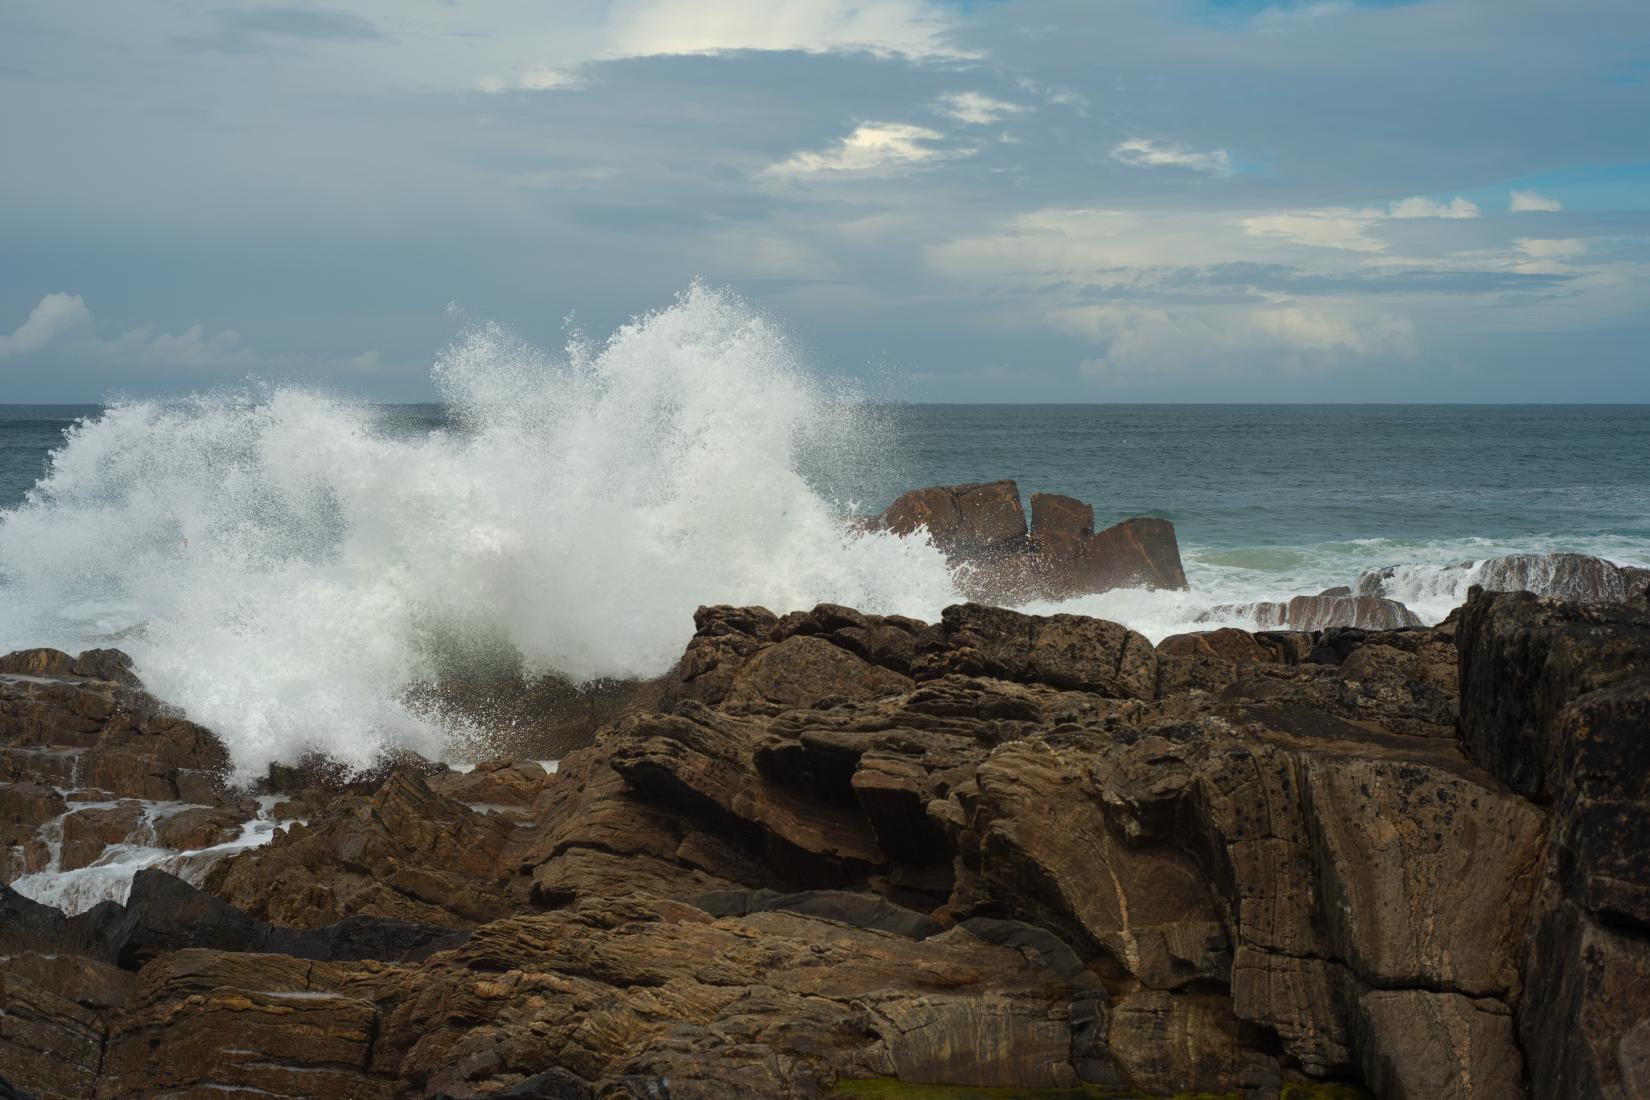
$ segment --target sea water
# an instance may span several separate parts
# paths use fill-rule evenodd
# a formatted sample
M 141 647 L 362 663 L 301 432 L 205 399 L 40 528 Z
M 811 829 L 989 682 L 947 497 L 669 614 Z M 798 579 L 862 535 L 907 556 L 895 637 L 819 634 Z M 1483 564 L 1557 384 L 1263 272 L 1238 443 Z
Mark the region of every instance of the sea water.
M 1650 565 L 1650 406 L 892 406 L 810 372 L 782 328 L 728 294 L 695 286 L 672 307 L 641 317 L 606 340 L 544 353 L 487 324 L 465 333 L 435 363 L 439 406 L 375 406 L 305 389 L 266 388 L 94 407 L 0 407 L 0 647 L 117 645 L 131 653 L 148 688 L 222 735 L 244 773 L 317 749 L 362 766 L 392 744 L 439 756 L 454 731 L 449 721 L 416 705 L 408 687 L 476 654 L 507 652 L 529 669 L 581 678 L 658 674 L 682 651 L 701 603 L 761 604 L 780 612 L 826 601 L 929 619 L 960 597 L 944 559 L 925 539 L 857 531 L 843 517 L 879 509 L 907 487 L 1011 477 L 1023 490 L 1069 493 L 1094 504 L 1097 527 L 1139 514 L 1175 522 L 1191 589 L 1185 593 L 1124 591 L 1031 607 L 1115 618 L 1154 637 L 1205 626 L 1209 608 L 1317 592 L 1385 566 L 1405 566 L 1394 594 L 1433 621 L 1461 600 L 1472 573 L 1459 563 L 1517 552 L 1573 551 Z

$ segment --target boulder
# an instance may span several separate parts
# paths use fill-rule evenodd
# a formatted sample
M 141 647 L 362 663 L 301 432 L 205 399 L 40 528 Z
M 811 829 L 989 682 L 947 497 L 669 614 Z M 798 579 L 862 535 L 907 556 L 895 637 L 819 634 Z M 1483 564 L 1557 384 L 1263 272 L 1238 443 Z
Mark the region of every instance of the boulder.
M 992 483 L 934 487 L 906 493 L 868 526 L 904 535 L 923 527 L 959 570 L 959 583 L 978 600 L 998 603 L 1031 599 L 1063 599 L 1125 587 L 1183 589 L 1187 586 L 1172 522 L 1157 518 L 1131 518 L 1095 533 L 1093 506 L 1065 495 L 1033 493 L 1029 532 L 1014 481 Z
M 1030 531 L 1034 546 L 1043 538 L 1058 535 L 1086 538 L 1094 534 L 1094 514 L 1092 505 L 1068 496 L 1034 492 L 1031 496 L 1031 518 Z
M 1004 553 L 1022 548 L 1028 531 L 1017 485 L 1008 479 L 987 483 L 973 483 L 913 490 L 900 496 L 879 516 L 878 527 L 903 536 L 924 528 L 935 545 L 949 556 L 964 558 Z

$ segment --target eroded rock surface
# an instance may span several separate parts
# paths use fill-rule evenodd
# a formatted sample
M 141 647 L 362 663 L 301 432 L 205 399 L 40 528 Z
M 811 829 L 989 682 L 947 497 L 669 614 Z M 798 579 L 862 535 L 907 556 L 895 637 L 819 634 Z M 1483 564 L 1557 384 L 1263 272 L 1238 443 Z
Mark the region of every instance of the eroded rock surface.
M 1273 1097 L 1289 1082 L 1339 1082 L 1402 1098 L 1639 1097 L 1650 1076 L 1650 914 L 1644 858 L 1650 622 L 1643 610 L 1483 593 L 1438 628 L 1216 631 L 1149 642 L 1115 623 L 962 604 L 931 625 L 830 606 L 782 617 L 753 608 L 701 608 L 696 635 L 673 672 L 552 772 L 530 761 L 492 761 L 463 774 L 412 760 L 341 782 L 298 768 L 279 780 L 306 823 L 214 866 L 198 889 L 155 871 L 140 875 L 130 901 L 71 917 L 0 891 L 0 1076 L 38 1095 L 509 1096 L 693 1098 L 825 1096 L 845 1079 Z M 32 752 L 91 751 L 111 726 L 99 702 L 22 693 L 4 718 Z M 72 813 L 59 787 L 38 767 L 0 790 L 0 829 Z M 1045 525 L 1084 529 L 1081 508 L 1037 500 Z M 205 811 L 177 821 L 179 835 L 210 837 L 218 822 Z M 16 661 L 60 676 L 56 657 Z

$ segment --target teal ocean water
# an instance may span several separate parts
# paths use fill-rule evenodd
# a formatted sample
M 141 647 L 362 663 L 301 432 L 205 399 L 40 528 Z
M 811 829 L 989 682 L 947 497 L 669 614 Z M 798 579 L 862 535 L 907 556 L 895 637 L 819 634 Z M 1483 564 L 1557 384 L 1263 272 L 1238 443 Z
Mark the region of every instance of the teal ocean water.
M 701 603 L 761 604 L 781 612 L 825 601 L 930 619 L 962 596 L 942 556 L 924 538 L 856 533 L 843 515 L 879 510 L 907 487 L 1002 478 L 1091 501 L 1098 526 L 1139 514 L 1175 522 L 1191 588 L 1185 592 L 1122 591 L 1027 608 L 1100 614 L 1155 637 L 1223 622 L 1254 625 L 1243 605 L 1354 583 L 1363 571 L 1402 566 L 1387 591 L 1433 621 L 1459 602 L 1474 575 L 1461 564 L 1516 552 L 1575 551 L 1650 566 L 1650 406 L 895 406 L 871 403 L 810 375 L 782 334 L 727 297 L 700 291 L 595 346 L 545 355 L 485 326 L 463 337 L 435 364 L 441 406 L 377 406 L 281 387 L 98 407 L 0 406 L 0 647 L 118 645 L 130 652 L 149 687 L 220 733 L 249 772 L 315 748 L 361 764 L 391 744 L 439 755 L 457 732 L 443 716 L 419 711 L 411 685 L 475 654 L 509 654 L 525 670 L 586 678 L 659 674 L 680 654 Z

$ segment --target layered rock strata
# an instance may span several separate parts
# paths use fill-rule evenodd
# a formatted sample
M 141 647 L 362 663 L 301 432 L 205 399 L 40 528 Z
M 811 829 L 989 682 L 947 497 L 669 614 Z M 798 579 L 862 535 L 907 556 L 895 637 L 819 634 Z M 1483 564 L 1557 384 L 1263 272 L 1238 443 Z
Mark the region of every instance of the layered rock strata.
M 1216 631 L 1150 642 L 1113 622 L 960 605 L 932 625 L 829 606 L 781 617 L 755 608 L 702 608 L 688 651 L 651 697 L 563 759 L 558 772 L 502 761 L 463 775 L 409 761 L 377 778 L 291 790 L 309 822 L 219 864 L 195 888 L 148 871 L 129 899 L 71 919 L 0 891 L 0 1076 L 35 1096 L 297 1096 L 814 1097 L 853 1081 L 1275 1097 L 1299 1083 L 1336 1082 L 1384 1097 L 1475 1100 L 1641 1097 L 1650 1061 L 1650 875 L 1643 863 L 1650 703 L 1650 610 L 1481 592 L 1438 628 L 1398 630 Z M 88 679 L 0 715 L 0 738 L 34 752 L 111 689 Z M 15 799 L 53 810 L 49 781 Z

